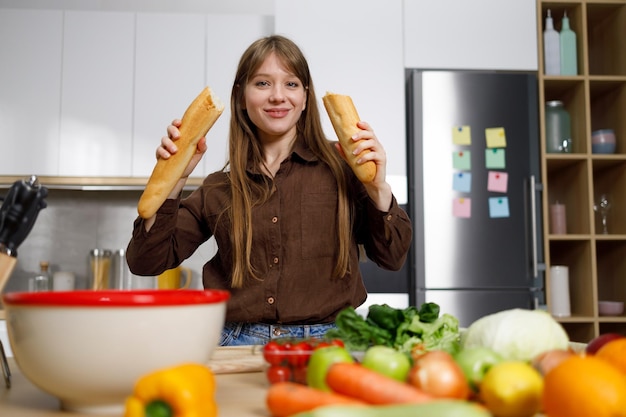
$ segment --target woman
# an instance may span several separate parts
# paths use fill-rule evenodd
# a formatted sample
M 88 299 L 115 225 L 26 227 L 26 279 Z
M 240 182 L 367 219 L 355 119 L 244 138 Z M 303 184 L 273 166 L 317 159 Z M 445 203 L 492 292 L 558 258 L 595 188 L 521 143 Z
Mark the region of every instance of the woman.
M 367 295 L 359 269 L 359 244 L 370 258 L 383 268 L 398 270 L 404 264 L 411 240 L 411 223 L 405 212 L 399 207 L 385 178 L 386 154 L 371 127 L 366 122 L 359 122 L 360 131 L 353 137 L 359 144 L 354 154 L 369 149 L 360 162 L 374 161 L 378 170 L 375 179 L 367 184 L 360 183 L 344 160 L 339 145 L 327 140 L 323 132 L 316 98 L 306 59 L 294 43 L 283 36 L 271 36 L 255 41 L 241 56 L 232 90 L 228 165 L 224 169 L 209 175 L 200 187 L 183 200 L 179 197 L 187 178 L 207 149 L 205 138 L 199 142 L 196 153 L 176 187 L 154 217 L 135 220 L 133 236 L 127 250 L 127 259 L 133 274 L 155 275 L 178 265 L 213 235 L 218 247 L 217 254 L 203 266 L 203 287 L 226 289 L 231 291 L 221 345 L 262 344 L 274 336 L 318 337 L 334 326 L 334 318 L 341 309 L 363 304 Z M 157 151 L 157 158 L 168 158 L 177 151 L 180 120 L 174 120 Z

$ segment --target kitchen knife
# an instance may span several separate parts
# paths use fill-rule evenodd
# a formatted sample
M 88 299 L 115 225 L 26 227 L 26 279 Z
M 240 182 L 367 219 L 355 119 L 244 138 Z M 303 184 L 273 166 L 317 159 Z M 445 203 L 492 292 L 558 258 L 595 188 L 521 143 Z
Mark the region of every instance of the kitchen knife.
M 45 199 L 48 194 L 47 188 L 39 184 L 36 176 L 31 176 L 30 178 L 16 181 L 11 187 L 0 208 L 0 294 L 12 272 L 17 260 L 17 250 L 31 230 L 40 211 L 47 206 Z

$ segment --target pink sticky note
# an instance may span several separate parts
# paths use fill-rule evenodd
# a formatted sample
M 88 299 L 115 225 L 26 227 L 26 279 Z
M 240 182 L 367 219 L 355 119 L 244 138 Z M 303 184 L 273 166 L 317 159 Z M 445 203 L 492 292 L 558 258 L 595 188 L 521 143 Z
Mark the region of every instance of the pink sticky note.
M 508 182 L 508 174 L 504 172 L 489 171 L 488 176 L 488 183 L 487 187 L 488 191 L 498 192 L 505 193 L 507 192 Z
M 453 216 L 463 218 L 471 218 L 471 198 L 455 198 L 453 201 Z

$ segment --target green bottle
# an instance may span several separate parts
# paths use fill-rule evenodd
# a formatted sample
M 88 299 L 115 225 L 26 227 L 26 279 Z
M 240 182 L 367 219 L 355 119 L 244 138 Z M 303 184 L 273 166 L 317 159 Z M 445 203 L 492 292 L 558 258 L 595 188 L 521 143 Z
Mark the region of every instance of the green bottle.
M 578 75 L 577 66 L 576 33 L 571 30 L 566 12 L 564 12 L 564 16 L 562 20 L 562 27 L 560 33 L 560 65 L 561 69 L 560 71 L 561 75 Z

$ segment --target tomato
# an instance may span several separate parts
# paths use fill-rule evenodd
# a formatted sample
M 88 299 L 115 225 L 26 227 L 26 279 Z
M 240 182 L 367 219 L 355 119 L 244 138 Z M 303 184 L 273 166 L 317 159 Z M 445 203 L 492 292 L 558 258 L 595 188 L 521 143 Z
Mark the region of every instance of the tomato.
M 292 372 L 290 368 L 286 366 L 278 365 L 272 365 L 266 369 L 266 374 L 267 378 L 270 383 L 271 384 L 290 381 L 292 376 Z
M 286 354 L 288 363 L 295 367 L 301 367 L 305 366 L 308 362 L 310 356 L 313 349 L 309 343 L 305 341 L 301 341 L 291 346 L 291 347 Z
M 471 393 L 470 387 L 463 371 L 450 354 L 444 351 L 430 351 L 416 358 L 408 376 L 409 383 L 427 393 L 439 398 L 468 399 Z
M 280 365 L 285 359 L 285 347 L 277 342 L 272 340 L 267 343 L 263 348 L 263 356 L 266 362 L 272 365 Z
M 340 339 L 332 339 L 330 342 L 331 345 L 339 346 L 341 347 L 345 347 L 345 346 L 344 342 Z
M 326 341 L 322 341 L 318 343 L 317 343 L 314 348 L 315 350 L 318 349 L 327 347 L 331 346 L 331 343 Z

